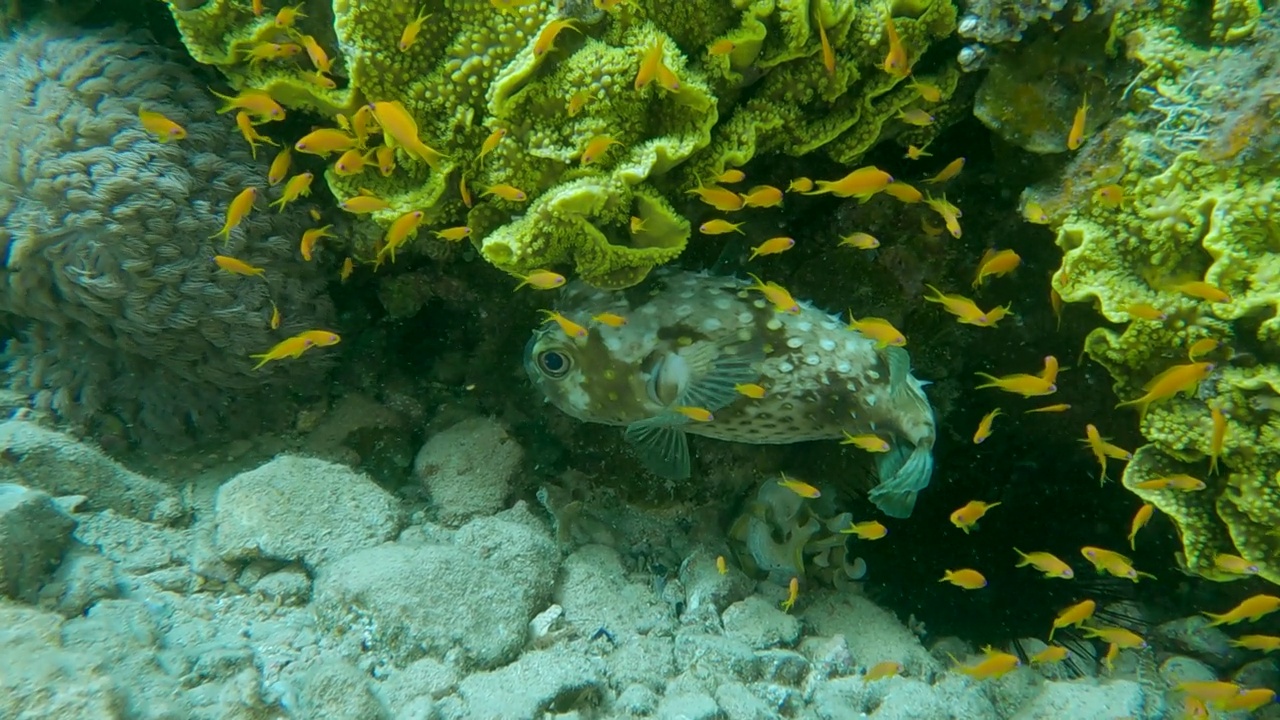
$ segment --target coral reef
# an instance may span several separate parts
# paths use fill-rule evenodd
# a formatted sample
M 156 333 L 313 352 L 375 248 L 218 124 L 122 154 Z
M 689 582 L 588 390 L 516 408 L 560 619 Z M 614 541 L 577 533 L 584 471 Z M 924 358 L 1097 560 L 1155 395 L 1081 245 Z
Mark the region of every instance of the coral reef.
M 1280 119 L 1280 14 L 1274 9 L 1261 19 L 1245 14 L 1242 21 L 1254 30 L 1250 43 L 1199 48 L 1155 22 L 1127 33 L 1128 54 L 1145 65 L 1127 92 L 1131 110 L 1085 142 L 1061 187 L 1032 189 L 1023 200 L 1038 203 L 1057 226 L 1057 243 L 1066 253 L 1052 284 L 1066 302 L 1093 301 L 1110 323 L 1128 323 L 1125 329 L 1097 328 L 1086 341 L 1087 352 L 1110 371 L 1122 401 L 1142 396 L 1158 373 L 1187 362 L 1193 344 L 1199 343 L 1195 360 L 1212 363 L 1212 371 L 1202 383 L 1185 383 L 1185 392 L 1154 403 L 1142 416 L 1142 432 L 1150 443 L 1137 452 L 1124 473 L 1124 485 L 1171 517 L 1181 532 L 1187 569 L 1213 579 L 1230 578 L 1213 567 L 1217 553 L 1239 554 L 1258 566 L 1266 579 L 1280 584 L 1280 538 L 1273 532 L 1280 514 L 1276 480 L 1280 469 L 1280 319 L 1276 315 L 1280 293 L 1280 229 L 1272 211 L 1280 195 L 1280 137 L 1273 131 Z M 1144 489 L 1138 483 L 1178 472 L 1205 479 L 1209 487 L 1199 492 Z M 1215 447 L 1213 410 L 1222 414 L 1225 424 L 1220 449 Z M 1123 189 L 1118 203 L 1097 194 L 1105 184 Z M 1218 475 L 1209 475 L 1206 460 L 1217 452 Z M 1240 40 L 1242 36 L 1220 29 L 1222 39 Z
M 261 353 L 287 335 L 320 326 L 333 314 L 321 279 L 293 254 L 306 216 L 299 211 L 250 214 L 224 244 L 208 238 L 220 227 L 232 196 L 263 178 L 266 163 L 253 161 L 246 147 L 225 143 L 234 128 L 187 68 L 163 57 L 157 48 L 120 32 L 29 27 L 0 45 L 0 127 L 6 128 L 6 141 L 0 151 L 0 246 L 4 249 L 0 309 L 15 334 L 6 347 L 10 388 L 30 396 L 33 405 L 92 432 L 133 439 L 174 438 L 193 428 L 212 429 L 252 398 L 267 381 L 316 369 L 312 357 L 252 373 L 251 353 Z M 186 139 L 161 144 L 144 130 L 137 115 L 143 105 L 186 127 Z M 267 270 L 263 277 L 245 277 L 220 270 L 211 259 L 221 252 Z M 275 306 L 284 320 L 276 332 L 270 328 Z
M 626 287 L 681 253 L 691 232 L 674 205 L 689 187 L 765 152 L 804 154 L 820 148 L 839 162 L 853 162 L 878 140 L 903 129 L 891 118 L 920 97 L 902 79 L 878 68 L 889 49 L 883 11 L 875 4 L 833 3 L 755 3 L 740 11 L 723 2 L 676 3 L 665 1 L 622 3 L 606 12 L 584 2 L 564 3 L 557 11 L 545 0 L 503 10 L 483 2 L 380 3 L 310 0 L 291 27 L 281 27 L 269 12 L 256 17 L 248 0 L 211 0 L 197 9 L 172 9 L 185 44 L 197 60 L 217 66 L 237 88 L 262 87 L 286 105 L 333 115 L 372 101 L 400 101 L 416 122 L 422 141 L 444 155 L 428 164 L 399 149 L 390 174 L 326 175 L 329 186 L 341 201 L 366 188 L 391 204 L 372 217 L 384 226 L 408 212 L 421 211 L 426 225 L 470 228 L 470 238 L 489 262 L 514 274 L 571 263 L 580 277 L 601 287 Z M 903 4 L 894 20 L 911 64 L 956 25 L 953 5 L 936 0 Z M 250 61 L 251 53 L 269 43 L 305 43 L 312 58 L 296 50 L 280 60 Z M 581 158 L 588 144 L 601 137 L 618 142 L 591 163 Z M 959 74 L 953 69 L 931 78 L 949 98 Z M 641 88 L 638 78 L 647 57 L 657 62 L 657 77 Z M 497 185 L 521 191 L 517 200 L 483 194 Z M 824 69 L 822 33 L 833 47 L 834 71 Z M 408 42 L 403 35 L 416 17 L 432 16 Z M 376 247 L 355 247 L 357 257 L 372 258 Z M 315 73 L 318 58 L 333 78 Z M 432 245 L 425 232 L 417 247 Z
M 854 535 L 840 532 L 853 524 L 852 516 L 846 512 L 837 512 L 829 494 L 809 501 L 773 480 L 765 480 L 757 490 L 755 499 L 747 503 L 745 511 L 727 532 L 739 564 L 749 576 L 761 575 L 780 585 L 786 584 L 792 577 L 803 577 L 808 573 L 817 576 L 825 584 L 842 590 L 866 574 L 866 562 L 850 554 L 849 545 L 857 541 Z

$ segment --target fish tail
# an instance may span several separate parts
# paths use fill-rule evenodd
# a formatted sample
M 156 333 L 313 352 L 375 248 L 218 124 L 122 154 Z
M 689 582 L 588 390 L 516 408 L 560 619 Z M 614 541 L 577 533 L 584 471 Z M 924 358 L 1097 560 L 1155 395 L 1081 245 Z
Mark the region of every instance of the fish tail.
M 1212 620 L 1205 627 L 1213 627 L 1218 626 L 1224 623 L 1226 619 L 1226 615 L 1217 615 L 1212 613 L 1205 612 L 1201 613 Z
M 923 445 L 912 447 L 904 443 L 898 443 L 892 451 L 883 455 L 878 468 L 881 480 L 879 485 L 869 493 L 869 498 L 883 512 L 890 517 L 901 518 L 910 517 L 919 491 L 929 484 L 933 467 L 933 458 L 929 448 Z
M 998 378 L 986 373 L 978 372 L 974 374 L 983 379 L 988 381 L 987 383 L 977 386 L 976 389 L 980 389 L 994 387 L 998 387 L 999 385 Z

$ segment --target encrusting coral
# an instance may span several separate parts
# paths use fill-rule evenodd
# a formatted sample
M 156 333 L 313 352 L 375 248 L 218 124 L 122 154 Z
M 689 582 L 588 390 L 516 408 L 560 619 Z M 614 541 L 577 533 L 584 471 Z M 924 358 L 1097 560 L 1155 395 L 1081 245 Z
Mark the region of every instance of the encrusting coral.
M 325 178 L 340 201 L 366 190 L 390 203 L 372 217 L 385 226 L 409 212 L 422 211 L 424 227 L 462 228 L 488 261 L 514 275 L 570 263 L 581 278 L 602 287 L 628 287 L 682 252 L 692 230 L 673 205 L 685 202 L 687 190 L 766 151 L 798 155 L 820 149 L 841 162 L 853 162 L 888 132 L 887 122 L 919 96 L 902 77 L 879 68 L 889 48 L 883 4 L 800 0 L 752 3 L 742 8 L 726 2 L 529 2 L 505 9 L 473 0 L 367 3 L 309 0 L 281 22 L 275 6 L 256 16 L 250 0 L 211 0 L 197 9 L 172 9 L 185 43 L 196 60 L 217 66 L 237 88 L 261 88 L 286 105 L 335 116 L 370 102 L 401 102 L 415 122 L 424 144 L 442 153 L 432 167 L 399 148 L 394 170 L 342 176 L 331 170 Z M 893 7 L 894 20 L 910 63 L 917 61 L 932 41 L 954 31 L 955 7 L 940 0 L 904 0 Z M 950 69 L 930 79 L 949 98 L 959 73 Z M 277 54 L 273 44 L 296 46 L 274 59 L 250 59 L 254 53 Z M 597 157 L 582 157 L 593 141 L 606 143 Z M 833 69 L 826 68 L 823 34 L 832 49 Z M 372 260 L 377 248 L 356 247 L 355 255 Z
M 189 429 L 216 427 L 271 380 L 315 371 L 311 358 L 255 372 L 250 354 L 264 352 L 284 336 L 323 325 L 334 314 L 321 277 L 294 256 L 306 215 L 300 211 L 250 213 L 225 243 L 209 238 L 222 225 L 229 201 L 240 189 L 261 184 L 266 162 L 253 160 L 247 147 L 225 143 L 234 128 L 229 117 L 217 115 L 215 102 L 185 67 L 161 56 L 163 51 L 123 32 L 30 26 L 0 44 L 0 124 L 7 138 L 0 148 L 0 246 L 4 249 L 0 311 L 15 334 L 5 350 L 10 388 L 30 396 L 32 405 L 93 432 L 169 442 Z M 161 144 L 139 122 L 139 109 L 160 112 L 187 129 L 184 139 Z M 221 270 L 212 259 L 219 252 L 265 269 L 262 277 L 246 277 Z M 280 310 L 281 328 L 271 330 L 273 308 Z
M 1124 472 L 1124 485 L 1171 517 L 1181 532 L 1187 569 L 1213 579 L 1232 579 L 1214 564 L 1219 554 L 1240 555 L 1256 565 L 1267 580 L 1280 583 L 1280 412 L 1280 229 L 1273 210 L 1280 201 L 1280 138 L 1274 131 L 1280 120 L 1280 12 L 1274 9 L 1260 19 L 1245 13 L 1252 43 L 1199 48 L 1157 23 L 1127 31 L 1128 54 L 1145 66 L 1126 92 L 1132 110 L 1085 143 L 1059 189 L 1031 189 L 1023 201 L 1040 205 L 1057 228 L 1057 243 L 1066 252 L 1053 286 L 1067 302 L 1093 301 L 1108 321 L 1129 324 L 1121 331 L 1100 327 L 1087 338 L 1086 351 L 1112 373 L 1120 400 L 1130 401 L 1155 390 L 1154 377 L 1175 366 L 1208 363 L 1202 383 L 1190 373 L 1177 394 L 1156 400 L 1142 415 L 1142 432 L 1150 443 L 1137 451 Z M 1206 480 L 1207 489 L 1196 491 L 1139 487 L 1139 483 L 1183 473 Z M 1221 28 L 1220 38 L 1237 42 L 1244 36 Z

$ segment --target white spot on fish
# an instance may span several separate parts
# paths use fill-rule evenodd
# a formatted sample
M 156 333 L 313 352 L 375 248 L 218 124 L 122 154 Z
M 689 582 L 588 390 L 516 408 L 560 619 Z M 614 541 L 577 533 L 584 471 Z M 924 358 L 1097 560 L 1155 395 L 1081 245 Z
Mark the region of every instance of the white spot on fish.
M 865 398 L 865 402 L 868 407 L 875 407 L 877 398 L 875 394 L 868 394 Z
M 857 387 L 854 382 L 851 381 L 846 384 L 846 389 L 850 392 L 857 392 Z
M 843 362 L 838 363 L 837 368 L 838 372 L 843 373 L 847 373 L 851 372 L 852 368 L 850 363 L 841 361 Z
M 872 381 L 880 379 L 880 374 L 873 370 L 868 370 L 867 375 Z
M 855 340 L 851 339 L 845 341 L 844 346 L 845 351 L 850 352 L 855 352 L 858 348 L 858 344 Z
M 836 346 L 835 342 L 829 338 L 822 338 L 819 344 L 822 349 L 827 351 L 831 351 L 835 350 Z
M 778 368 L 779 372 L 788 373 L 794 369 L 794 365 L 786 361 L 779 363 Z
M 794 349 L 799 348 L 803 345 L 803 339 L 797 336 L 793 336 L 788 338 L 786 342 L 787 347 Z
M 722 329 L 723 323 L 717 318 L 711 317 L 704 320 L 700 325 L 700 329 L 705 332 L 713 332 Z
M 745 328 L 738 330 L 737 337 L 739 341 L 745 342 L 750 340 L 752 336 L 751 332 Z
M 816 366 L 821 362 L 821 358 L 816 354 L 810 354 L 805 358 L 804 362 L 811 366 Z
M 766 307 L 766 302 L 761 299 L 757 299 L 752 303 L 756 308 L 763 309 Z
M 615 334 L 604 335 L 604 342 L 606 349 L 612 353 L 616 353 L 621 350 L 622 344 L 621 339 Z
M 652 315 L 656 314 L 658 310 L 655 304 L 648 303 L 639 308 L 639 312 L 646 315 Z
M 677 306 L 674 310 L 674 312 L 677 317 L 682 319 L 692 314 L 693 310 L 692 306 L 686 304 Z M 691 292 L 688 296 L 692 296 Z
M 692 290 L 687 290 L 680 293 L 681 299 L 691 299 L 695 296 L 695 292 Z
M 831 330 L 837 329 L 841 324 L 833 320 L 829 320 L 823 322 L 822 326 L 824 329 Z
M 737 318 L 740 323 L 746 325 L 752 324 L 753 317 L 752 313 L 745 311 L 738 314 Z
M 808 321 L 801 321 L 797 323 L 797 328 L 802 332 L 808 332 L 812 331 L 813 327 L 812 323 Z
M 713 305 L 716 309 L 723 310 L 728 310 L 732 307 L 732 302 L 729 298 L 723 297 L 718 297 L 713 301 Z
M 766 322 L 766 328 L 772 331 L 776 331 L 782 328 L 782 323 L 776 318 L 772 318 Z

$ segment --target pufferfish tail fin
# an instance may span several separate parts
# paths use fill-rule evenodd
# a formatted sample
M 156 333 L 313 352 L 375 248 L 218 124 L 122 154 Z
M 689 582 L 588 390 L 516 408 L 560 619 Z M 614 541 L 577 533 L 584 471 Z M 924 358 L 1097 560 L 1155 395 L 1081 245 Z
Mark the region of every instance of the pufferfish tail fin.
M 912 514 L 918 493 L 929 485 L 933 469 L 932 442 L 917 445 L 897 436 L 890 451 L 880 456 L 877 467 L 881 483 L 869 493 L 869 498 L 886 515 L 897 518 L 907 518 Z M 922 417 L 933 418 L 932 411 L 926 398 L 910 375 L 910 360 L 907 352 L 897 347 L 887 347 L 883 351 L 889 367 L 890 381 L 890 395 L 901 412 L 917 413 Z
M 870 492 L 868 497 L 886 515 L 896 518 L 908 518 L 912 513 L 919 492 L 929 485 L 933 468 L 932 449 L 915 445 L 899 440 L 894 442 L 892 450 L 880 456 L 877 468 L 880 479 L 879 485 Z

